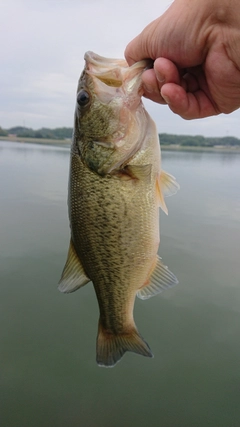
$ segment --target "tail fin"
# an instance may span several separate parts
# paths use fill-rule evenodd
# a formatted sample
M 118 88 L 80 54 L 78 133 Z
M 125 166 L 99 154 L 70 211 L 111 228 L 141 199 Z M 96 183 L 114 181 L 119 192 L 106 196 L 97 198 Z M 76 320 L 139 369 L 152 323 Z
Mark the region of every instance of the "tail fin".
M 148 345 L 139 334 L 135 327 L 130 331 L 125 333 L 117 334 L 110 333 L 104 330 L 100 322 L 99 327 L 97 341 L 97 364 L 102 367 L 113 367 L 122 357 L 126 351 L 129 351 L 137 353 L 147 357 L 154 357 Z

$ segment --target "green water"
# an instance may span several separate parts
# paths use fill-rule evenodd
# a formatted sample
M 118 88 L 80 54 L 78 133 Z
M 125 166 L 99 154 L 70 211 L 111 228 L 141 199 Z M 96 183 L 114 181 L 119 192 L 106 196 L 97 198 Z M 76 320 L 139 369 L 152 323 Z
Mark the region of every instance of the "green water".
M 95 362 L 95 342 L 98 318 L 98 307 L 91 284 L 71 295 L 59 294 L 57 286 L 68 248 L 69 232 L 66 201 L 67 193 L 69 150 L 0 141 L 0 326 L 0 427 L 227 427 L 240 427 L 240 421 L 240 168 L 240 155 L 234 153 L 182 152 L 163 152 L 163 168 L 176 176 L 181 188 L 178 194 L 167 200 L 169 216 L 161 215 L 161 238 L 160 255 L 179 280 L 178 286 L 146 301 L 136 300 L 135 319 L 141 333 L 150 345 L 155 356 L 152 360 L 128 352 L 114 369 L 99 368 Z

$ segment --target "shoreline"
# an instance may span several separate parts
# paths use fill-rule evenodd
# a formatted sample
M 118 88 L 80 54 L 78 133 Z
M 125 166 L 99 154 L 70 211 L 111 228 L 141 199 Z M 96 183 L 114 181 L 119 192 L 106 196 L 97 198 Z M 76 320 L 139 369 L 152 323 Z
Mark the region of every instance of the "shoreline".
M 161 143 L 160 142 L 161 150 L 162 151 L 188 151 L 201 152 L 205 151 L 210 152 L 215 152 L 234 153 L 240 153 L 240 147 L 234 146 L 215 146 L 211 147 L 201 146 L 190 146 L 170 145 L 161 145 Z
M 13 142 L 35 144 L 62 147 L 69 147 L 70 149 L 71 144 L 71 140 L 66 139 L 62 140 L 54 139 L 34 138 L 14 137 L 12 137 L 0 136 L 0 141 Z
M 169 145 L 161 145 L 160 141 L 160 146 L 162 151 L 195 151 L 193 152 L 200 151 L 217 152 L 236 153 L 240 153 L 240 147 L 234 146 L 217 146 L 213 147 L 197 146 L 191 146 Z M 30 138 L 18 137 L 0 136 L 0 141 L 24 143 L 44 145 L 60 147 L 70 148 L 71 144 L 71 140 L 69 139 L 60 140 L 54 139 Z

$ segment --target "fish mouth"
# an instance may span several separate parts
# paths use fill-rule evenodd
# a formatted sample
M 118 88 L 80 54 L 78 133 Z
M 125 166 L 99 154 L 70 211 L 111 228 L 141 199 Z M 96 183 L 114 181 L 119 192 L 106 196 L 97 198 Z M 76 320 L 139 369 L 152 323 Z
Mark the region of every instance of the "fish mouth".
M 135 112 L 141 105 L 141 98 L 143 94 L 142 73 L 147 69 L 152 67 L 152 60 L 143 60 L 136 63 L 129 67 L 127 62 L 123 59 L 106 58 L 89 51 L 87 51 L 84 57 L 85 60 L 84 79 L 86 87 L 89 87 L 92 94 L 95 99 L 97 98 L 100 103 L 99 105 L 104 105 L 111 109 L 115 121 L 114 130 L 109 137 L 102 138 L 95 144 L 102 145 L 107 148 L 120 148 L 126 145 L 127 134 L 137 120 Z
M 124 92 L 136 92 L 142 91 L 138 94 L 141 96 L 143 92 L 141 86 L 142 86 L 141 77 L 142 73 L 147 69 L 152 68 L 153 64 L 153 61 L 148 59 L 137 62 L 129 67 L 125 59 L 107 58 L 103 57 L 91 51 L 85 53 L 84 58 L 86 62 L 86 73 L 91 76 L 96 78 L 109 87 L 118 88 L 123 87 Z
M 103 57 L 91 51 L 87 51 L 84 56 L 85 61 L 90 63 L 98 67 L 102 64 L 103 66 L 110 65 L 112 68 L 115 64 L 115 66 L 125 67 L 128 67 L 127 61 L 123 59 L 109 58 Z

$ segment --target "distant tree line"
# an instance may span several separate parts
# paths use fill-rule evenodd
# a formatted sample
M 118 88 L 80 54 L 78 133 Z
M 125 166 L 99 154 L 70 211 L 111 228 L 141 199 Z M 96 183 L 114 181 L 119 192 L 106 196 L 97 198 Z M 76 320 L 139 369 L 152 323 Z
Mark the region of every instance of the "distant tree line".
M 185 135 L 181 135 L 167 134 L 164 133 L 159 135 L 161 145 L 175 145 L 184 146 L 203 147 L 226 146 L 240 146 L 240 139 L 231 136 L 221 137 L 204 137 L 200 135 L 194 136 Z
M 8 136 L 8 131 L 5 130 L 0 127 L 0 136 Z
M 193 136 L 185 135 L 178 135 L 162 133 L 159 136 L 161 145 L 171 145 L 199 147 L 229 146 L 240 146 L 240 139 L 231 136 L 221 137 L 204 137 L 200 135 Z M 71 139 L 73 130 L 74 129 L 66 127 L 52 129 L 48 128 L 43 128 L 36 130 L 29 128 L 20 126 L 16 126 L 9 129 L 2 129 L 0 126 L 0 136 L 7 136 L 10 134 L 16 135 L 18 137 L 31 138 L 54 139 L 58 140 Z
M 65 127 L 61 128 L 52 129 L 48 128 L 43 128 L 36 130 L 32 130 L 34 129 L 30 128 L 19 126 L 18 126 L 3 130 L 4 129 L 0 128 L 0 136 L 6 136 L 10 134 L 16 135 L 18 137 L 30 138 L 49 139 L 53 139 L 62 140 L 67 139 L 72 137 L 72 133 L 73 129 Z

